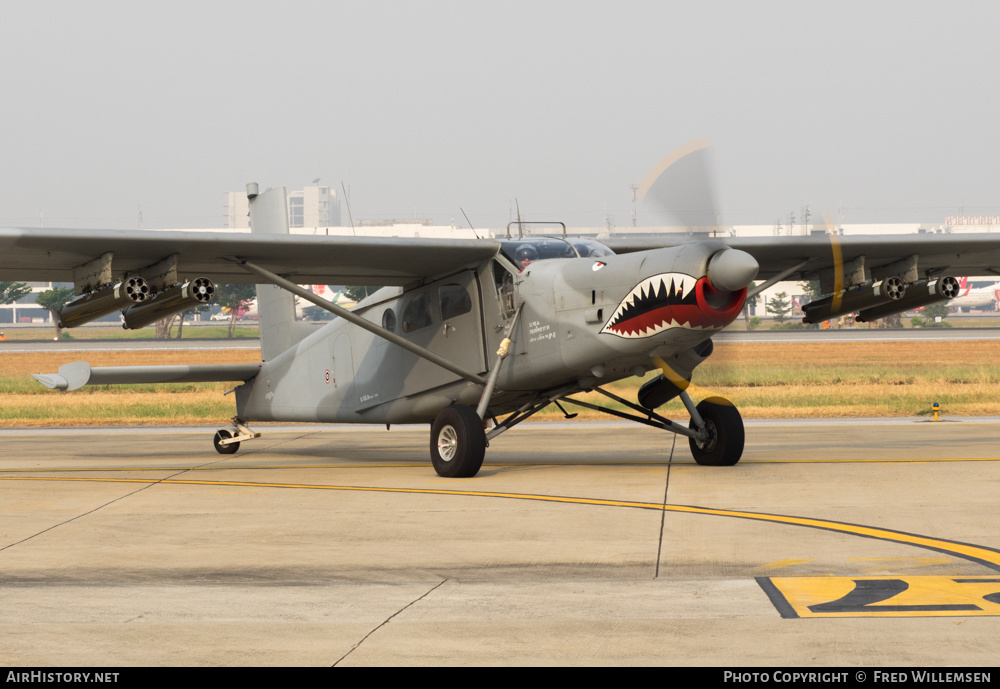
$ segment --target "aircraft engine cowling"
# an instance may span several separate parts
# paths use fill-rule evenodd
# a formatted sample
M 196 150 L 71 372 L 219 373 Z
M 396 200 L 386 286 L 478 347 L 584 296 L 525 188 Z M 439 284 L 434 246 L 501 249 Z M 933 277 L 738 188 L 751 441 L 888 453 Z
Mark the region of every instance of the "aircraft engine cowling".
M 677 271 L 659 273 L 640 281 L 621 301 L 608 320 L 601 332 L 629 339 L 637 339 L 650 337 L 668 329 L 681 327 L 690 330 L 710 330 L 725 327 L 737 317 L 745 302 L 749 284 L 756 275 L 758 267 L 756 260 L 746 252 L 732 249 L 724 249 L 713 254 L 707 262 L 707 273 L 699 276 Z
M 184 284 L 175 286 L 163 291 L 153 299 L 144 304 L 131 306 L 122 312 L 124 329 L 138 329 L 168 316 L 190 308 L 211 302 L 215 295 L 215 288 L 213 283 L 206 278 L 198 278 Z
M 79 297 L 61 307 L 57 313 L 60 328 L 72 328 L 86 323 L 131 305 L 143 303 L 152 297 L 148 284 L 142 277 L 132 276 L 104 289 L 94 291 Z
M 601 332 L 629 339 L 650 337 L 670 328 L 702 329 L 719 329 L 729 324 L 739 313 L 743 306 L 747 292 L 746 287 L 734 292 L 716 290 L 705 276 L 698 278 L 678 273 L 665 273 L 655 275 L 640 282 L 621 302 L 605 325 Z

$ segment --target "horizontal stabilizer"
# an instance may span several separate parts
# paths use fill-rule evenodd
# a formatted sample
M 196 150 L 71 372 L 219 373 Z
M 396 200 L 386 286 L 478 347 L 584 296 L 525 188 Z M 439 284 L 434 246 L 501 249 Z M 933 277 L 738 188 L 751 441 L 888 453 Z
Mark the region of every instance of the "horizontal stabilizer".
M 167 383 L 222 382 L 248 381 L 256 376 L 263 364 L 257 363 L 236 364 L 104 367 L 92 368 L 86 361 L 68 363 L 60 367 L 57 374 L 31 374 L 34 378 L 48 388 L 69 391 L 88 385 Z

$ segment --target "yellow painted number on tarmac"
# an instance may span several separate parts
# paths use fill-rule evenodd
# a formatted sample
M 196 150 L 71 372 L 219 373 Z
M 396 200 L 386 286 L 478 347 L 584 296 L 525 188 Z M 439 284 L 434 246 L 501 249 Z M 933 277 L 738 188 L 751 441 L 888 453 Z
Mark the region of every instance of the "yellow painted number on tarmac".
M 788 618 L 857 617 L 991 616 L 1000 616 L 1000 576 L 977 577 L 973 576 L 909 576 L 903 577 L 760 577 L 758 581 L 782 616 Z

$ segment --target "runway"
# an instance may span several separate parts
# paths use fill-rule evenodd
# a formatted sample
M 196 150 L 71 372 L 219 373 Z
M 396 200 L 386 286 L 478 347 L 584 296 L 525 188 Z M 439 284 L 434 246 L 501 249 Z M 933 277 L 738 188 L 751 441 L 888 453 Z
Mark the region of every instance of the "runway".
M 745 457 L 735 468 L 698 467 L 679 438 L 651 429 L 614 423 L 525 424 L 494 440 L 478 478 L 443 480 L 428 466 L 426 429 L 374 430 L 357 427 L 261 426 L 262 438 L 223 458 L 211 449 L 211 429 L 158 429 L 122 434 L 109 430 L 4 430 L 0 472 L 0 596 L 0 653 L 10 665 L 468 665 L 557 664 L 782 666 L 993 665 L 1000 617 L 999 423 L 968 419 L 946 422 L 748 423 Z

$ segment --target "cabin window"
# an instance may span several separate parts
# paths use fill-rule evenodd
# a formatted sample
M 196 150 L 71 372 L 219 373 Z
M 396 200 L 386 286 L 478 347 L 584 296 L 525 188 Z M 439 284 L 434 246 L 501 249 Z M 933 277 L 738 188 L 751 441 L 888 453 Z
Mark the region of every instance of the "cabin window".
M 431 304 L 431 300 L 428 292 L 424 292 L 411 300 L 406 306 L 402 315 L 402 333 L 410 333 L 428 326 L 432 325 Z
M 383 314 L 382 323 L 383 328 L 391 332 L 395 332 L 396 328 L 396 317 L 392 308 L 387 308 Z
M 442 320 L 447 320 L 466 314 L 472 310 L 472 300 L 467 290 L 459 284 L 447 284 L 439 287 L 440 309 L 441 307 Z

